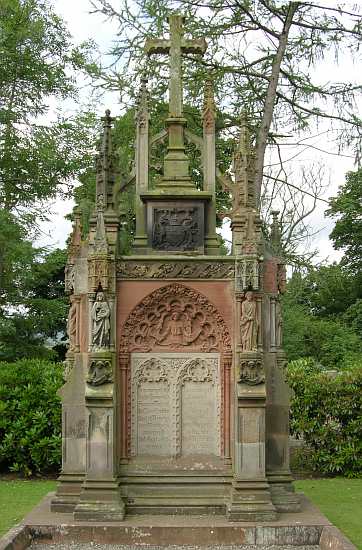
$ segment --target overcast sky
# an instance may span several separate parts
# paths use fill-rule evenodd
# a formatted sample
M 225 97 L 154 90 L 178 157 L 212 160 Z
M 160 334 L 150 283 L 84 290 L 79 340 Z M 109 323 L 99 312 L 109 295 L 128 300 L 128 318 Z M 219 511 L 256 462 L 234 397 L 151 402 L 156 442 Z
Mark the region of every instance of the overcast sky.
M 89 13 L 91 6 L 89 0 L 53 0 L 53 4 L 58 14 L 64 18 L 76 43 L 92 38 L 96 41 L 103 54 L 108 52 L 116 35 L 117 27 L 115 23 L 105 19 L 102 15 Z M 353 158 L 333 155 L 333 146 L 326 141 L 325 135 L 306 140 L 307 144 L 313 145 L 316 149 L 306 147 L 303 153 L 295 157 L 296 149 L 292 146 L 284 146 L 284 158 L 292 159 L 286 164 L 295 170 L 298 180 L 298 167 L 322 162 L 325 166 L 325 175 L 328 187 L 323 198 L 327 199 L 331 196 L 335 196 L 339 185 L 343 183 L 347 171 L 355 169 Z M 52 246 L 64 246 L 65 241 L 71 229 L 70 223 L 64 220 L 64 215 L 70 212 L 73 206 L 72 201 L 58 201 L 51 206 L 54 213 L 51 222 L 42 226 L 44 234 L 40 243 Z M 319 234 L 314 238 L 313 247 L 319 250 L 319 260 L 327 259 L 331 261 L 340 259 L 340 254 L 334 251 L 328 236 L 333 226 L 333 222 L 329 219 L 324 217 L 325 203 L 320 202 L 317 209 L 311 216 L 309 220 L 314 230 L 320 230 Z M 327 83 L 332 73 L 334 81 L 344 82 L 352 74 L 362 74 L 357 69 L 350 58 L 346 56 L 340 63 L 338 67 L 333 63 L 324 63 L 318 70 L 318 81 Z M 121 113 L 121 106 L 118 101 L 117 94 L 109 94 L 102 101 L 97 110 L 101 116 L 106 108 L 110 108 L 113 115 Z M 329 154 L 323 153 L 318 149 L 328 150 Z M 323 131 L 323 126 L 319 126 L 318 132 Z M 288 142 L 297 141 L 297 138 L 288 140 Z

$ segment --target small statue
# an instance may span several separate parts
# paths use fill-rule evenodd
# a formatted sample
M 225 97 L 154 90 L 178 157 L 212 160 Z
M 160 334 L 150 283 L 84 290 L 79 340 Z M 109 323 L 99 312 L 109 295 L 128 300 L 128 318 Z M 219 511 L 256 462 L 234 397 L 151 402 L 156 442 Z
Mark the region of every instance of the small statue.
M 92 341 L 93 347 L 98 348 L 105 348 L 109 347 L 110 341 L 110 308 L 106 300 L 102 291 L 97 294 L 95 301 L 93 305 L 91 314 L 92 320 Z
M 77 306 L 76 302 L 72 299 L 69 311 L 67 323 L 67 330 L 69 342 L 69 351 L 75 351 L 76 347 L 77 327 Z
M 281 302 L 278 300 L 276 302 L 276 339 L 277 347 L 280 348 L 282 347 L 283 333 L 283 320 Z
M 241 308 L 241 342 L 243 351 L 253 351 L 257 350 L 258 319 L 257 318 L 257 306 L 255 300 L 253 300 L 253 294 L 251 291 L 247 291 L 245 295 L 245 299 L 242 303 Z

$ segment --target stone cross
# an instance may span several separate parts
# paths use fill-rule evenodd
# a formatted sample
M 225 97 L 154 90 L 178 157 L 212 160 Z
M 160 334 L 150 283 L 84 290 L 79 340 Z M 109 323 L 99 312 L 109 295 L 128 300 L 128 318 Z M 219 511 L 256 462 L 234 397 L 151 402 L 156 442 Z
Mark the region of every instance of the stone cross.
M 182 117 L 182 53 L 194 53 L 204 55 L 207 46 L 205 39 L 187 39 L 183 37 L 183 27 L 184 17 L 178 14 L 171 14 L 168 19 L 170 27 L 170 39 L 147 39 L 145 49 L 148 55 L 155 54 L 169 54 L 170 79 L 169 80 L 169 111 L 170 117 Z

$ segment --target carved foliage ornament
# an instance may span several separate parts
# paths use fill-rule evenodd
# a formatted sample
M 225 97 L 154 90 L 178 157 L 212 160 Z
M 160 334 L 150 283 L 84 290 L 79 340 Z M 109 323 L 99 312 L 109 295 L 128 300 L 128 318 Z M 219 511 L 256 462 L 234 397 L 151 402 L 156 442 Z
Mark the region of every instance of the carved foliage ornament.
M 184 278 L 206 278 L 204 279 L 231 278 L 234 276 L 234 264 L 229 262 L 194 262 L 152 262 L 141 264 L 134 262 L 120 262 L 117 267 L 117 276 L 123 278 L 129 278 L 133 279 L 142 278 Z
M 111 361 L 103 359 L 99 359 L 91 361 L 88 371 L 87 383 L 90 385 L 97 386 L 113 382 L 113 371 Z
M 262 362 L 260 359 L 250 359 L 246 360 L 241 360 L 239 370 L 238 382 L 248 385 L 257 385 L 265 382 L 265 375 Z
M 205 351 L 205 352 L 218 351 L 222 348 L 229 351 L 231 346 L 229 335 L 223 319 L 213 305 L 201 294 L 176 283 L 157 290 L 145 298 L 132 312 L 124 325 L 121 343 L 121 351 L 131 351 L 148 352 L 157 348 L 161 350 L 167 348 L 172 350 L 181 349 Z

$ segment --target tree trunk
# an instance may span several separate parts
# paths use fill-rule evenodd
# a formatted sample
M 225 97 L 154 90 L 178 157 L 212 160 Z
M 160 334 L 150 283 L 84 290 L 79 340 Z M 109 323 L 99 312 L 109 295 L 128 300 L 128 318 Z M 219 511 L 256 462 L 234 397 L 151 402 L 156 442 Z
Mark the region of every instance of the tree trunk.
M 280 71 L 281 63 L 283 59 L 287 45 L 288 37 L 294 15 L 301 3 L 295 2 L 289 2 L 288 9 L 282 32 L 279 37 L 278 47 L 272 63 L 272 70 L 265 99 L 262 121 L 256 137 L 256 157 L 255 176 L 256 198 L 257 203 L 259 205 L 263 176 L 264 157 L 274 109 L 276 94 Z

